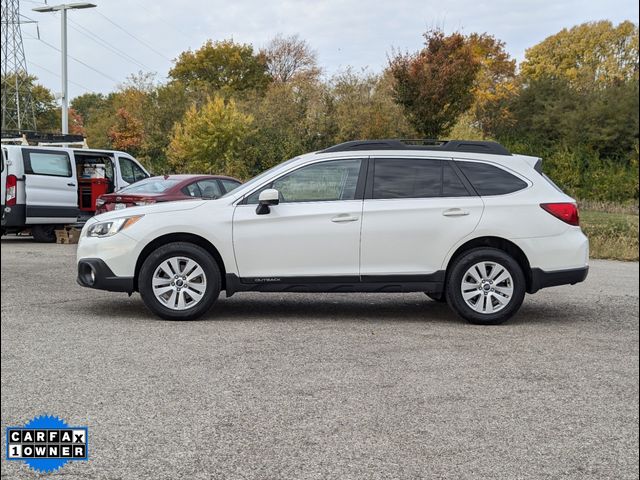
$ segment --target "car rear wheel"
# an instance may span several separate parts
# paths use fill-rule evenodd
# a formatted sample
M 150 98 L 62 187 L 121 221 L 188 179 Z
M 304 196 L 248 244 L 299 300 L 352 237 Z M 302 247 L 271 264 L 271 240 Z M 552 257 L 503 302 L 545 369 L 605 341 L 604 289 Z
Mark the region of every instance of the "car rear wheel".
M 524 275 L 520 266 L 517 261 L 504 251 L 493 248 L 478 248 L 466 252 L 456 260 L 448 276 L 446 290 L 447 301 L 454 311 L 460 316 L 471 323 L 487 325 L 493 325 L 503 323 L 512 317 L 519 309 L 524 299 L 526 288 Z
M 203 315 L 208 311 L 219 296 L 221 285 L 220 269 L 210 254 L 199 246 L 185 242 L 175 242 L 160 247 L 149 255 L 143 264 L 140 271 L 138 285 L 140 293 L 145 304 L 151 311 L 162 318 L 170 320 L 193 320 Z

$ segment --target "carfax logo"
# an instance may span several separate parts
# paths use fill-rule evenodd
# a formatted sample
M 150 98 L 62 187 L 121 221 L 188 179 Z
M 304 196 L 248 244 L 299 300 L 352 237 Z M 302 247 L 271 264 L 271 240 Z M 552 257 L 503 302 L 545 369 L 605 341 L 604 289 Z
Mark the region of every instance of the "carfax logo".
M 21 460 L 35 470 L 44 473 L 55 471 L 71 460 L 88 460 L 88 427 L 71 427 L 63 420 L 57 417 L 49 416 L 37 416 L 22 427 L 7 427 L 6 432 L 7 460 Z

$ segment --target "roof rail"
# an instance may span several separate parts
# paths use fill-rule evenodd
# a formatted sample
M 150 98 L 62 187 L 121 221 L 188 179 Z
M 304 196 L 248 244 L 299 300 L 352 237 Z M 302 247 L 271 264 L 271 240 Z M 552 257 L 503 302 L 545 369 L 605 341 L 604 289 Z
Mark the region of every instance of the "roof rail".
M 511 155 L 511 152 L 499 143 L 491 141 L 459 140 L 436 140 L 428 139 L 424 140 L 404 139 L 382 139 L 378 140 L 357 140 L 338 144 L 323 150 L 317 153 L 326 153 L 369 150 L 421 150 L 451 152 L 463 152 L 499 155 Z
M 42 146 L 52 146 L 67 147 L 73 145 L 81 146 L 83 148 L 88 148 L 85 137 L 82 135 L 46 133 L 27 131 L 6 131 L 2 130 L 1 135 L 3 144 L 33 145 Z

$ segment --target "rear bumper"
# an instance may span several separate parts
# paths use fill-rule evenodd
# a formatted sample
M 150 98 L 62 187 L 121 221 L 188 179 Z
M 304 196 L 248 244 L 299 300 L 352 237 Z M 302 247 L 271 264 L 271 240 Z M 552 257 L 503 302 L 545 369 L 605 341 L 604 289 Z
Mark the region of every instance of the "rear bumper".
M 20 228 L 25 226 L 26 214 L 25 204 L 19 205 L 9 206 L 5 207 L 4 203 L 1 207 L 2 214 L 1 219 L 1 224 L 3 228 L 12 227 L 18 227 Z
M 589 267 L 587 266 L 579 268 L 554 271 L 547 272 L 539 268 L 531 268 L 531 282 L 527 293 L 534 293 L 543 288 L 569 284 L 572 285 L 579 283 L 585 280 L 588 274 Z
M 130 277 L 116 276 L 102 259 L 86 258 L 78 261 L 78 270 L 77 283 L 83 287 L 118 292 L 123 292 L 132 293 L 134 290 L 134 277 Z

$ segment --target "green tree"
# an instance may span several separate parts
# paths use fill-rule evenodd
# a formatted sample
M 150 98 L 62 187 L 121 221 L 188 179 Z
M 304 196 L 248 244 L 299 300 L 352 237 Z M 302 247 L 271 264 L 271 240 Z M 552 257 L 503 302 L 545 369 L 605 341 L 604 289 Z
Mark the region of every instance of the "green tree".
M 435 138 L 446 135 L 455 124 L 459 116 L 471 108 L 474 98 L 472 87 L 480 66 L 479 61 L 474 57 L 472 49 L 462 34 L 456 33 L 447 36 L 442 31 L 432 30 L 425 33 L 425 48 L 414 54 L 396 54 L 390 60 L 389 69 L 394 79 L 394 98 L 404 109 L 408 119 L 417 131 L 426 137 Z
M 168 72 L 171 79 L 180 81 L 186 86 L 193 89 L 205 89 L 208 93 L 218 92 L 224 95 L 251 90 L 264 90 L 270 81 L 267 71 L 267 61 L 265 55 L 260 53 L 255 54 L 252 45 L 236 43 L 232 40 L 226 40 L 213 42 L 209 39 L 202 47 L 194 52 L 189 50 L 180 54 L 173 68 Z
M 230 100 L 226 102 L 223 98 L 215 96 L 199 110 L 194 105 L 188 109 L 182 121 L 174 126 L 171 141 L 167 150 L 168 161 L 175 171 L 184 172 L 225 174 L 245 179 L 250 169 L 246 156 L 245 145 L 251 133 L 253 118 L 239 111 L 234 101 Z
M 416 134 L 407 121 L 400 106 L 393 101 L 392 80 L 389 75 L 375 75 L 364 72 L 359 75 L 349 69 L 334 77 L 331 82 L 331 96 L 333 104 L 333 114 L 336 130 L 334 137 L 334 143 L 357 139 L 366 139 L 404 137 L 412 137 Z
M 240 107 L 254 118 L 252 134 L 248 141 L 253 152 L 252 157 L 257 160 L 250 165 L 252 174 L 258 173 L 296 155 L 322 148 L 332 143 L 334 127 L 330 113 L 329 89 L 322 83 L 302 77 L 297 77 L 286 82 L 272 82 L 264 95 L 255 95 L 242 101 Z
M 627 20 L 615 27 L 609 20 L 581 24 L 554 34 L 526 51 L 525 60 L 520 66 L 522 78 L 527 82 L 546 78 L 564 79 L 571 87 L 583 90 L 598 88 L 638 78 L 638 26 Z
M 36 120 L 36 127 L 39 132 L 60 132 L 61 124 L 61 110 L 56 101 L 53 93 L 47 88 L 40 84 L 35 83 L 35 76 L 31 88 L 31 93 L 34 103 L 34 108 Z
M 109 149 L 113 147 L 108 133 L 113 126 L 115 122 L 116 109 L 114 105 L 114 100 L 117 95 L 116 93 L 111 93 L 106 96 L 104 103 L 90 110 L 89 116 L 86 118 L 83 117 L 83 126 L 87 142 L 90 147 L 95 148 Z
M 36 126 L 36 130 L 43 132 L 60 132 L 61 116 L 60 109 L 57 104 L 53 93 L 47 88 L 37 82 L 37 76 L 29 75 L 20 82 L 21 87 L 19 95 L 22 102 L 24 102 L 29 92 L 33 103 L 33 108 Z M 13 109 L 15 104 L 15 99 L 9 95 L 6 99 L 8 109 Z M 1 80 L 3 84 L 7 82 L 12 84 L 16 77 L 5 77 Z
M 92 114 L 105 108 L 108 106 L 108 99 L 104 94 L 100 93 L 89 92 L 76 97 L 71 100 L 70 107 L 74 109 L 81 117 L 84 125 L 90 122 Z

